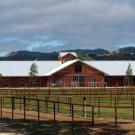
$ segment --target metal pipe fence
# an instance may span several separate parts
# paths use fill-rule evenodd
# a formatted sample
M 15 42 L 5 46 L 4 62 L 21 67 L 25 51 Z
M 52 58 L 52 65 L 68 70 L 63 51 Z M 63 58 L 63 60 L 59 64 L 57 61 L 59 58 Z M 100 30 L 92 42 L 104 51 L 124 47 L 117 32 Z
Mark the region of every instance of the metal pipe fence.
M 35 98 L 29 98 L 24 96 L 20 97 L 19 96 L 15 97 L 0 97 L 0 117 L 2 118 L 12 116 L 9 118 L 13 119 L 17 119 L 16 118 L 19 114 L 21 118 L 25 120 L 29 118 L 29 116 L 31 116 L 38 120 L 47 119 L 48 119 L 45 115 L 50 114 L 54 124 L 54 128 L 57 124 L 57 117 L 65 116 L 68 119 L 70 119 L 72 127 L 74 127 L 74 122 L 76 121 L 76 117 L 84 121 L 88 121 L 91 123 L 90 126 L 95 126 L 101 118 L 111 118 L 114 123 L 114 127 L 116 127 L 117 128 L 119 123 L 119 119 L 124 119 L 125 116 L 125 118 L 134 120 L 135 118 L 135 98 L 125 98 L 120 99 L 120 98 L 113 97 L 111 103 L 106 103 L 110 100 L 109 98 L 103 99 L 99 97 L 97 97 L 98 98 L 92 101 L 88 100 L 96 97 L 84 97 L 83 96 L 82 103 L 76 103 L 72 102 L 71 97 L 67 97 L 70 99 L 69 100 L 68 102 L 64 102 L 60 101 L 60 99 L 56 101 L 52 101 Z M 7 113 L 9 115 L 4 115 Z M 125 103 L 121 103 L 124 102 L 125 100 Z

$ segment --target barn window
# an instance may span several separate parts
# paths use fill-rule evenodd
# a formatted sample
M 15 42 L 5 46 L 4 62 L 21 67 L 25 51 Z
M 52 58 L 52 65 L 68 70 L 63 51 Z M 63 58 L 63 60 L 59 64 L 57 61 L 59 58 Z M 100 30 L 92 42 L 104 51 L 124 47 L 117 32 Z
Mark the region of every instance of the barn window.
M 73 82 L 84 82 L 85 78 L 84 76 L 73 76 Z
M 20 81 L 20 86 L 26 86 L 27 82 L 26 79 L 21 78 Z
M 54 80 L 51 81 L 51 86 L 54 87 L 56 86 L 57 82 Z
M 80 76 L 79 78 L 79 82 L 84 82 L 85 79 L 84 76 Z
M 4 79 L 4 85 L 5 87 L 9 87 L 10 85 L 10 79 Z
M 75 72 L 78 72 L 76 73 L 81 72 L 82 72 L 82 65 L 75 65 Z

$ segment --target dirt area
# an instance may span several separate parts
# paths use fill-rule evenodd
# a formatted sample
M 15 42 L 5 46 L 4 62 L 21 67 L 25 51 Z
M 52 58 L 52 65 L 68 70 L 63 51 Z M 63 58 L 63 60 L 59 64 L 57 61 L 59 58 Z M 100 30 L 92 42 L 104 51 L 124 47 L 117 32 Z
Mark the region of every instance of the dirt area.
M 23 115 L 23 111 L 17 110 L 14 111 L 14 119 L 10 119 L 12 118 L 11 111 L 11 109 L 3 109 L 3 117 L 4 118 L 0 119 L 0 135 L 7 135 L 5 134 L 14 135 L 73 135 L 99 135 L 97 134 L 106 135 L 116 135 L 121 135 L 125 134 L 134 135 L 135 133 L 135 121 L 129 120 L 118 120 L 118 127 L 116 128 L 115 126 L 114 119 L 102 119 L 104 118 L 97 119 L 96 118 L 94 127 L 92 127 L 91 122 L 91 120 L 79 118 L 74 118 L 74 122 L 72 124 L 72 118 L 67 116 L 57 115 L 56 116 L 56 121 L 55 126 L 53 120 L 55 115 L 51 114 L 40 113 L 40 121 L 37 120 L 37 114 L 36 112 L 28 111 L 26 113 L 26 120 L 23 120 L 24 116 Z

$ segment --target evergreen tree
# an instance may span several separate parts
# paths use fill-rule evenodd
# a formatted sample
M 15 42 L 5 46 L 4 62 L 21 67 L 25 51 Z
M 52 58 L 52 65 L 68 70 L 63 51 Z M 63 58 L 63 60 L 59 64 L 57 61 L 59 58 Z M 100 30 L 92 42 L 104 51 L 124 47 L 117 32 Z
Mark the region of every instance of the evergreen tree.
M 29 76 L 32 82 L 32 85 L 35 81 L 35 78 L 38 74 L 38 68 L 36 64 L 34 63 L 33 63 L 30 68 Z
M 128 85 L 132 82 L 132 76 L 133 74 L 131 64 L 129 64 L 127 69 L 126 72 L 125 81 L 126 81 Z

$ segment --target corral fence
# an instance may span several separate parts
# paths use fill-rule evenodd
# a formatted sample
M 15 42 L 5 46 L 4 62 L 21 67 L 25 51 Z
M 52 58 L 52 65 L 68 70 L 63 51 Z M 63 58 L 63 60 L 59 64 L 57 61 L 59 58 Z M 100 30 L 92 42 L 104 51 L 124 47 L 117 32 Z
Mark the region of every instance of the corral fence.
M 81 97 L 86 95 L 105 96 L 105 95 L 108 96 L 131 96 L 131 97 L 135 95 L 135 88 L 134 86 L 126 87 L 122 86 L 124 87 L 103 87 L 87 88 L 43 88 L 39 87 L 33 88 L 0 88 L 0 95 L 4 96 L 8 96 L 25 95 L 42 96 L 42 95 L 46 96 L 44 95 L 54 95 L 58 96 L 59 95 L 63 95 L 67 96 L 72 95 L 80 96 Z
M 49 98 L 51 97 L 47 97 L 46 96 L 44 100 L 37 97 L 33 98 L 31 98 L 24 96 L 17 96 L 15 97 L 0 97 L 0 117 L 3 118 L 7 117 L 12 119 L 21 118 L 25 120 L 29 118 L 29 117 L 33 118 L 33 117 L 38 120 L 44 120 L 48 119 L 49 115 L 51 120 L 53 120 L 54 126 L 57 126 L 57 117 L 61 117 L 63 116 L 69 120 L 71 121 L 72 128 L 73 126 L 74 128 L 74 123 L 76 120 L 76 118 L 80 119 L 84 121 L 89 121 L 90 125 L 94 127 L 100 120 L 100 118 L 111 118 L 113 125 L 111 125 L 117 128 L 119 123 L 119 119 L 125 119 L 123 118 L 135 120 L 135 98 L 128 97 L 126 98 L 120 98 L 112 97 L 111 99 L 107 97 L 104 98 L 91 96 L 92 97 L 82 97 L 82 102 L 80 103 L 76 103 L 73 101 L 71 96 L 61 97 L 57 97 L 55 101 L 50 101 Z M 68 99 L 64 101 L 60 100 L 60 98 L 61 98 L 64 100 L 64 99 Z

